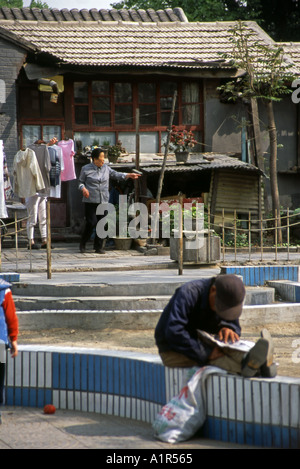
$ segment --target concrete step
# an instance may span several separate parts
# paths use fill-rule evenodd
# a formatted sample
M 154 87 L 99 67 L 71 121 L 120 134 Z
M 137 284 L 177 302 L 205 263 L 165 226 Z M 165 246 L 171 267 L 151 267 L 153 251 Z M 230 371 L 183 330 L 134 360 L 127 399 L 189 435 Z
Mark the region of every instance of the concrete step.
M 298 282 L 286 280 L 277 280 L 275 281 L 269 281 L 267 282 L 270 287 L 275 289 L 275 290 L 279 296 L 280 296 L 283 301 L 288 301 L 296 303 L 300 302 L 300 283 Z
M 33 283 L 15 282 L 12 286 L 12 291 L 14 296 L 33 297 L 37 296 L 58 297 L 106 297 L 118 295 L 118 297 L 123 296 L 144 296 L 148 294 L 152 296 L 161 295 L 173 295 L 176 289 L 187 282 L 183 281 L 163 282 L 164 281 L 156 282 L 139 283 L 137 282 L 130 283 L 126 282 L 122 283 L 75 284 L 77 283 L 59 284 Z
M 14 299 L 17 310 L 22 311 L 50 310 L 86 310 L 136 310 L 163 309 L 169 301 L 170 297 L 169 295 L 161 296 L 152 296 L 126 296 L 92 297 L 84 296 L 86 297 L 33 297 L 25 296 L 27 297 L 14 296 Z
M 34 285 L 30 285 L 30 288 L 17 289 L 13 288 L 14 300 L 18 311 L 54 310 L 128 310 L 163 309 L 170 299 L 175 290 L 175 285 L 164 285 L 162 289 L 156 288 L 158 284 L 152 285 L 147 284 L 142 290 L 141 285 L 126 285 L 122 288 L 119 284 L 107 289 L 95 288 L 93 297 L 87 295 L 93 290 L 88 286 L 83 285 L 75 287 L 59 285 L 48 289 L 45 284 L 40 290 L 37 285 L 34 292 Z M 246 287 L 246 293 L 245 304 L 255 305 L 270 304 L 274 303 L 274 289 L 266 287 Z M 101 295 L 96 295 L 96 289 L 99 293 L 110 292 L 108 296 Z M 157 294 L 154 290 L 169 292 L 168 294 Z M 28 295 L 28 290 L 36 295 Z M 24 295 L 19 295 L 22 291 Z M 59 293 L 64 295 L 60 297 Z
M 30 310 L 18 312 L 20 327 L 23 330 L 39 330 L 56 328 L 92 330 L 111 328 L 125 330 L 146 329 L 154 329 L 162 312 L 162 309 L 132 310 L 71 310 Z M 252 305 L 244 306 L 242 315 L 240 321 L 242 327 L 250 326 L 267 327 L 268 324 L 281 323 L 291 323 L 300 321 L 300 303 L 295 304 L 287 303 L 279 303 L 281 304 L 261 305 Z

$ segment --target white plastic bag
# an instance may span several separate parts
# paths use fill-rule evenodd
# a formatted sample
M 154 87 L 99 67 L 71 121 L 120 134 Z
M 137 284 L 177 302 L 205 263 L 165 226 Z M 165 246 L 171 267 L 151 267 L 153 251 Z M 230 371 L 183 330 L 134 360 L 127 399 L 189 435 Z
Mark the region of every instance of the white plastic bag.
M 199 368 L 196 371 L 187 383 L 181 390 L 178 396 L 173 397 L 161 410 L 157 416 L 153 424 L 154 436 L 164 442 L 173 443 L 184 441 L 192 437 L 201 427 L 204 424 L 206 416 L 205 391 L 204 385 L 205 377 L 212 373 L 227 373 L 216 367 L 207 366 Z

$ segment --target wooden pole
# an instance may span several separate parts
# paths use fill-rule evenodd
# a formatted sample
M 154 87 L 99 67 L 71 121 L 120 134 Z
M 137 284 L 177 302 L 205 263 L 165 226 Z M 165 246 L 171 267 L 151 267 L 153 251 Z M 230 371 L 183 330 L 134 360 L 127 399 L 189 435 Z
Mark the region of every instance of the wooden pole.
M 290 244 L 290 227 L 289 212 L 289 208 L 287 208 L 287 260 L 289 260 Z
M 166 163 L 168 153 L 169 149 L 170 139 L 173 121 L 174 117 L 176 100 L 177 98 L 177 91 L 174 92 L 174 93 L 170 118 L 168 131 L 167 140 L 165 147 L 165 150 L 164 157 L 161 170 L 158 184 L 158 188 L 156 198 L 157 210 L 155 211 L 154 218 L 154 223 L 153 227 L 156 232 L 156 226 L 158 222 L 159 216 L 159 212 L 158 207 L 159 207 L 162 189 L 163 182 Z M 155 241 L 153 237 L 152 239 L 152 243 Z
M 183 270 L 183 219 L 182 221 L 183 213 L 183 197 L 180 193 L 179 200 L 180 207 L 179 226 L 179 240 L 178 247 L 179 245 L 178 260 L 178 274 L 182 276 Z
M 15 224 L 14 222 L 15 228 L 15 240 L 16 256 L 16 270 L 18 270 L 18 232 L 17 215 L 17 211 L 15 211 Z
M 138 171 L 140 167 L 140 140 L 139 129 L 140 121 L 139 123 L 140 118 L 139 109 L 136 109 L 136 151 L 135 166 Z M 137 181 L 134 181 L 135 189 L 135 202 L 139 202 L 140 192 L 139 180 L 135 180 Z
M 249 262 L 251 258 L 251 213 L 249 210 L 249 216 L 248 231 L 249 229 L 248 233 L 248 237 L 249 251 Z
M 237 232 L 236 215 L 236 210 L 234 210 L 234 246 L 235 258 L 235 262 L 237 258 L 237 254 L 236 250 L 237 246 L 236 247 L 237 237 Z
M 222 248 L 223 254 L 223 263 L 225 260 L 225 229 L 224 222 L 225 224 L 224 209 L 223 207 L 222 212 L 222 232 L 223 244 Z

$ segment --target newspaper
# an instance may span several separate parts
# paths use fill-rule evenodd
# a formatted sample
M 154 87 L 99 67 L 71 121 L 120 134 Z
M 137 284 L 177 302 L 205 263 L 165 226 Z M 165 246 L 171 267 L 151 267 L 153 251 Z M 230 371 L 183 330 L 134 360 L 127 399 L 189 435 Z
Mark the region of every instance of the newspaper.
M 225 343 L 219 340 L 218 339 L 215 335 L 211 334 L 208 333 L 202 330 L 197 330 L 197 334 L 200 339 L 210 345 L 215 345 L 221 348 L 228 348 L 241 351 L 247 352 L 256 344 L 253 342 L 241 339 L 238 341 L 233 343 L 229 342 L 230 343 Z

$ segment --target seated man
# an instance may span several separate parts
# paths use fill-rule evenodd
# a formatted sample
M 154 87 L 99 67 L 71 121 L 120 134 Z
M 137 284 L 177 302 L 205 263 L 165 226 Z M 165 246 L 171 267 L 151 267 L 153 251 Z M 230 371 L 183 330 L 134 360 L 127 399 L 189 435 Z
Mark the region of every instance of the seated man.
M 203 330 L 208 333 L 216 335 L 218 339 L 225 343 L 238 341 L 241 334 L 241 329 L 239 321 L 243 306 L 246 291 L 242 280 L 235 275 L 221 275 L 212 278 L 190 281 L 177 289 L 161 316 L 155 330 L 155 340 L 164 365 L 171 367 L 186 367 L 212 365 L 246 377 L 259 376 L 271 377 L 276 375 L 276 367 L 273 363 L 273 350 L 271 337 L 265 329 L 262 336 L 248 353 L 237 350 L 224 349 L 204 342 L 198 338 L 197 329 Z

